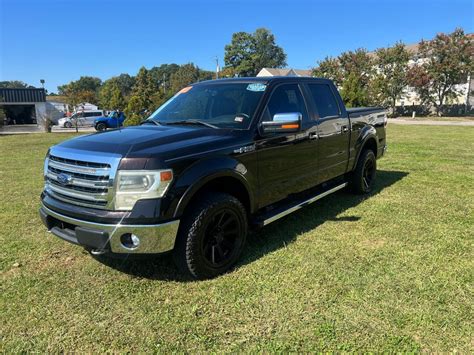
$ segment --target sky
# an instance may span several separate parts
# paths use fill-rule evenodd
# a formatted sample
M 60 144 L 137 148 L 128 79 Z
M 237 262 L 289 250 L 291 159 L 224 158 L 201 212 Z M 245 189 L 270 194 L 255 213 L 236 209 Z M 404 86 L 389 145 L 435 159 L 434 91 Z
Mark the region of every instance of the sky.
M 269 28 L 276 37 L 276 43 L 286 51 L 288 68 L 309 69 L 326 56 L 336 56 L 342 52 L 362 47 L 372 50 L 402 41 L 408 44 L 431 38 L 438 32 L 451 32 L 457 27 L 462 27 L 467 32 L 474 32 L 474 0 L 413 0 L 409 1 L 375 0 L 345 1 L 273 0 L 167 1 L 135 0 L 0 0 L 0 80 L 20 80 L 35 86 L 40 86 L 39 79 L 44 79 L 47 90 L 56 92 L 58 86 L 85 75 L 98 77 L 103 80 L 122 73 L 135 74 L 142 65 L 148 68 L 165 63 L 183 64 L 192 62 L 204 69 L 215 70 L 215 57 L 223 64 L 225 45 L 231 42 L 232 33 L 240 31 L 252 32 L 259 27 Z

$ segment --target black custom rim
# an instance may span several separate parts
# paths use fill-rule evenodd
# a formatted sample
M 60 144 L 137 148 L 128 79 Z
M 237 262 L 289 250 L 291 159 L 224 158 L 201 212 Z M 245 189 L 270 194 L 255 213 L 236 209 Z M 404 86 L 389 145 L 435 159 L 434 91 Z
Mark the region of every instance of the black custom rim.
M 370 188 L 374 179 L 375 171 L 375 165 L 373 159 L 368 159 L 370 160 L 367 160 L 364 166 L 363 175 L 362 174 L 364 186 L 367 190 L 368 189 Z
M 235 212 L 229 209 L 224 209 L 216 212 L 211 218 L 205 229 L 205 234 L 202 245 L 202 252 L 205 259 L 209 265 L 215 268 L 222 267 L 232 260 L 242 244 L 242 238 L 241 234 L 242 230 L 239 218 Z

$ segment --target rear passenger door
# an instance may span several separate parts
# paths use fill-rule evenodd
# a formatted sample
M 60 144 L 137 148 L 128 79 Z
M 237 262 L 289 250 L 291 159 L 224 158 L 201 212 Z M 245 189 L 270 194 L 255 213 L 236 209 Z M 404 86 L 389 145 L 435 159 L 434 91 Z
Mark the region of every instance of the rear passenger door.
M 307 87 L 314 106 L 314 111 L 317 116 L 319 164 L 318 182 L 321 183 L 343 174 L 346 172 L 349 155 L 350 123 L 345 111 L 339 105 L 332 87 L 324 82 L 319 83 L 308 83 Z

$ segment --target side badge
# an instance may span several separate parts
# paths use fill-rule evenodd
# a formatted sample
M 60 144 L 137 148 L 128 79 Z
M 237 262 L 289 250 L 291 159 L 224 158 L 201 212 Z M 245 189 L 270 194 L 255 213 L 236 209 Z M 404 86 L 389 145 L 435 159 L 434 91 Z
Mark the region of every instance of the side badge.
M 252 145 L 241 147 L 237 149 L 234 150 L 234 153 L 239 154 L 255 151 L 256 147 L 255 148 L 255 144 L 252 144 Z

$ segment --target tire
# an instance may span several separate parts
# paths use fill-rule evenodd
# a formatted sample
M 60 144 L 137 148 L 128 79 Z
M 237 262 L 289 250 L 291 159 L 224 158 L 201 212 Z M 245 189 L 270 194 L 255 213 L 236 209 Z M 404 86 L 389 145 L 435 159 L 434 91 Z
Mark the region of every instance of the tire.
M 72 128 L 72 123 L 70 122 L 65 122 L 64 125 L 65 128 Z
M 354 193 L 359 194 L 366 194 L 371 192 L 373 188 L 376 176 L 376 159 L 374 154 L 372 150 L 367 149 L 362 152 L 358 160 L 356 167 L 351 176 L 349 183 L 350 188 Z
M 96 130 L 99 131 L 105 131 L 107 127 L 106 126 L 104 123 L 98 123 L 95 127 Z
M 248 230 L 247 216 L 245 208 L 240 201 L 231 195 L 223 193 L 210 193 L 202 197 L 194 204 L 187 208 L 188 214 L 182 220 L 173 254 L 175 262 L 180 271 L 197 279 L 205 279 L 212 278 L 229 270 L 239 258 L 244 247 Z

